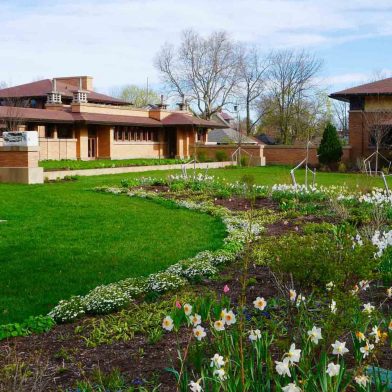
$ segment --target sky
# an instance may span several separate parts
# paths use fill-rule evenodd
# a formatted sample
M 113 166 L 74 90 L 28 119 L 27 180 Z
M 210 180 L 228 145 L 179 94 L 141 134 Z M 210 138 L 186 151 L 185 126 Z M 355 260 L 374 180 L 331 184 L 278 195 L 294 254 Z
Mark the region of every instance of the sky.
M 27 83 L 35 80 L 62 76 L 85 75 L 93 76 L 96 90 L 107 93 L 120 86 L 127 84 L 145 85 L 148 78 L 150 84 L 159 90 L 160 84 L 159 76 L 153 65 L 154 57 L 164 43 L 179 43 L 182 30 L 193 28 L 204 36 L 216 30 L 225 30 L 235 40 L 259 47 L 261 51 L 286 48 L 303 49 L 313 52 L 325 62 L 320 79 L 326 90 L 331 92 L 365 82 L 377 71 L 387 75 L 392 72 L 392 0 L 184 0 L 0 0 L 1 29 L 0 50 L 0 80 L 12 85 Z

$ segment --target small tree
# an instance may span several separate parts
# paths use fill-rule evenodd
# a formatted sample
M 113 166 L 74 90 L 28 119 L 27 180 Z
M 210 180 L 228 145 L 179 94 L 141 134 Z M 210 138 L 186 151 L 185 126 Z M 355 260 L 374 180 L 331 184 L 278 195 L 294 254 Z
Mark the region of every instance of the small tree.
M 320 163 L 328 165 L 333 164 L 339 162 L 343 154 L 342 146 L 338 136 L 336 128 L 330 123 L 328 123 L 324 131 L 322 139 L 318 149 L 318 158 Z

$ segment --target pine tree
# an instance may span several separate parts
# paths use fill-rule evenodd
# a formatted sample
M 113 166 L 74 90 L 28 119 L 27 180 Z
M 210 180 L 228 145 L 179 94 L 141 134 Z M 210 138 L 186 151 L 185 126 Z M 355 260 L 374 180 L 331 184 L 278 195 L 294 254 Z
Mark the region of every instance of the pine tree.
M 322 139 L 317 152 L 319 161 L 321 164 L 330 165 L 339 162 L 343 154 L 342 146 L 340 141 L 338 137 L 336 128 L 330 123 L 328 123 L 324 131 Z

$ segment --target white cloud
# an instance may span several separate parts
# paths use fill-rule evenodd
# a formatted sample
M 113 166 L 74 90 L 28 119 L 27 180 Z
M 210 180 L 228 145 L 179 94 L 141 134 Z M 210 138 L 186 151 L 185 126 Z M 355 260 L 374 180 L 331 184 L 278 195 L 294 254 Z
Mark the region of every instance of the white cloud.
M 107 89 L 111 86 L 129 83 L 144 83 L 148 76 L 151 83 L 158 83 L 158 77 L 152 63 L 154 56 L 165 41 L 176 42 L 182 29 L 194 28 L 204 34 L 219 29 L 230 31 L 235 39 L 255 43 L 266 50 L 278 47 L 308 47 L 312 49 L 358 39 L 391 34 L 390 21 L 392 14 L 389 1 L 380 0 L 376 2 L 368 0 L 351 1 L 269 0 L 200 0 L 196 1 L 172 0 L 79 0 L 57 1 L 42 0 L 34 3 L 8 0 L 2 0 L 2 34 L 0 72 L 0 79 L 10 80 L 14 83 L 28 82 L 38 75 L 45 75 L 49 77 L 76 74 L 89 74 L 95 77 L 97 85 Z

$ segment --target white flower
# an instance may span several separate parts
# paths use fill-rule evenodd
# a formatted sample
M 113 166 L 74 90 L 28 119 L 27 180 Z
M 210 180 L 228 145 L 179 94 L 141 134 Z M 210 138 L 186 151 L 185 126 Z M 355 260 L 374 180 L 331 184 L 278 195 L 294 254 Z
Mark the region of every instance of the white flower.
M 318 341 L 322 339 L 321 328 L 317 328 L 316 326 L 313 326 L 313 328 L 307 332 L 310 339 L 314 344 L 318 344 Z
M 285 392 L 301 392 L 301 390 L 298 386 L 297 387 L 295 383 L 289 383 L 287 386 L 283 387 L 282 386 L 282 391 Z
M 190 316 L 192 312 L 192 307 L 191 305 L 187 303 L 188 304 L 184 304 L 183 308 L 185 313 L 185 315 Z
M 369 287 L 369 281 L 365 280 L 361 280 L 358 285 L 359 285 L 359 288 L 364 291 L 366 291 Z
M 290 301 L 295 302 L 297 295 L 296 291 L 291 289 L 289 291 L 289 295 Z
M 234 313 L 230 310 L 229 312 L 224 311 L 224 315 L 223 319 L 227 325 L 231 325 L 236 323 L 236 317 Z
M 276 365 L 276 370 L 279 375 L 286 375 L 290 377 L 291 377 L 291 375 L 289 367 L 290 359 L 286 357 L 286 358 L 283 359 L 283 361 L 275 361 Z
M 330 377 L 332 377 L 338 375 L 340 370 L 340 366 L 339 364 L 335 364 L 331 362 L 331 363 L 328 364 L 327 371 L 326 371 Z
M 251 330 L 249 334 L 249 338 L 251 341 L 255 341 L 261 338 L 261 333 L 259 329 L 255 329 L 257 330 Z
M 365 375 L 360 375 L 355 377 L 355 382 L 359 385 L 365 387 L 369 381 L 369 377 Z
M 333 354 L 336 355 L 343 355 L 348 352 L 350 351 L 345 347 L 346 343 L 347 342 L 339 342 L 337 339 L 334 344 L 330 345 L 333 347 Z
M 201 379 L 200 379 L 196 381 L 197 382 L 191 381 L 189 385 L 190 387 L 190 391 L 193 392 L 203 392 L 203 390 L 200 384 Z
M 206 336 L 206 333 L 203 327 L 199 325 L 197 327 L 193 329 L 193 332 L 196 339 L 200 341 Z
M 290 347 L 289 352 L 286 354 L 291 363 L 299 362 L 300 361 L 301 349 L 296 349 L 295 347 L 295 343 L 292 343 Z
M 374 306 L 369 303 L 365 304 L 364 305 L 363 312 L 369 314 L 373 312 L 375 308 Z
M 219 355 L 220 354 L 215 354 L 211 359 L 210 367 L 215 367 L 219 369 L 225 365 L 225 362 L 223 356 Z
M 218 369 L 215 369 L 213 373 L 213 375 L 218 377 L 221 381 L 224 381 L 226 378 L 226 374 L 224 369 L 222 368 Z
M 303 295 L 299 294 L 297 297 L 296 304 L 298 306 L 302 303 L 300 302 L 305 302 L 305 298 L 306 299 Z
M 359 331 L 355 333 L 355 335 L 359 342 L 361 342 L 365 340 L 366 338 L 364 334 L 365 333 L 363 333 L 360 331 Z
M 214 329 L 217 331 L 221 331 L 225 330 L 225 322 L 222 320 L 218 320 L 214 322 Z
M 373 331 L 369 333 L 369 335 L 374 336 L 375 340 L 376 345 L 378 342 L 379 344 L 380 339 L 382 335 L 380 330 L 377 326 L 373 326 L 372 330 Z
M 163 319 L 162 326 L 165 330 L 170 331 L 172 330 L 174 326 L 172 318 L 169 316 L 167 316 Z
M 261 311 L 263 311 L 267 305 L 267 303 L 263 297 L 257 297 L 255 301 L 253 301 L 254 307 L 260 310 Z
M 196 326 L 201 324 L 201 316 L 197 314 L 195 314 L 190 316 L 190 320 L 193 325 Z
M 387 289 L 387 296 L 388 298 L 392 298 L 392 287 L 391 287 Z
M 330 281 L 332 282 L 327 283 L 326 285 L 326 289 L 327 291 L 331 291 L 334 287 L 335 286 L 334 282 Z
M 337 308 L 336 306 L 336 302 L 332 299 L 330 306 L 330 309 L 331 313 L 336 314 Z
M 369 354 L 374 348 L 374 345 L 367 342 L 366 345 L 360 348 L 360 352 L 362 353 L 364 358 L 366 358 Z

